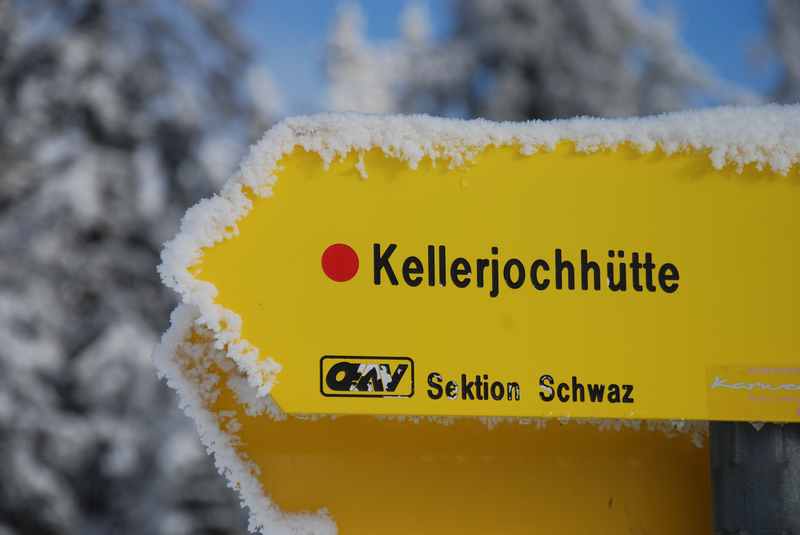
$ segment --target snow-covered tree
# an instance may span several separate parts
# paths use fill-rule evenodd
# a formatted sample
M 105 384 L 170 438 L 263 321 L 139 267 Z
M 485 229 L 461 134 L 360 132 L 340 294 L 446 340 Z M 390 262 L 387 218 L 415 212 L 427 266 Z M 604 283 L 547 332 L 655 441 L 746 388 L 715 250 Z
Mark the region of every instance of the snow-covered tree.
M 186 207 L 214 190 L 233 168 L 250 139 L 269 124 L 276 99 L 268 76 L 256 69 L 234 22 L 233 0 L 136 1 L 80 0 L 0 0 L 0 361 L 0 533 L 228 534 L 245 531 L 238 504 L 203 452 L 188 419 L 179 414 L 174 397 L 157 381 L 149 356 L 158 335 L 165 328 L 173 297 L 162 288 L 156 273 L 161 242 L 172 236 Z
M 428 11 L 422 3 L 410 2 L 402 14 L 400 22 L 401 36 L 397 42 L 372 44 L 365 35 L 366 21 L 358 4 L 348 3 L 340 8 L 329 40 L 326 67 L 328 79 L 328 108 L 335 111 L 358 111 L 372 113 L 389 113 L 399 111 L 445 112 L 448 104 L 440 90 L 458 86 L 458 80 L 452 78 L 453 74 L 460 76 L 464 67 L 453 69 L 453 63 L 459 61 L 453 49 L 444 50 L 434 44 Z
M 618 116 L 657 112 L 684 107 L 694 91 L 708 89 L 711 84 L 706 70 L 680 46 L 675 36 L 674 26 L 668 18 L 647 13 L 637 0 L 611 0 L 603 3 L 590 0 L 505 0 L 501 1 L 465 0 L 457 5 L 458 22 L 455 39 L 466 43 L 472 52 L 473 60 L 468 78 L 470 84 L 468 107 L 474 114 L 503 119 L 564 117 L 582 114 L 605 116 Z
M 708 69 L 679 43 L 673 18 L 645 10 L 638 0 L 460 0 L 454 4 L 455 30 L 451 36 L 434 43 L 427 32 L 425 39 L 408 39 L 414 32 L 405 31 L 402 38 L 395 42 L 372 45 L 350 25 L 338 25 L 333 43 L 355 39 L 360 56 L 372 61 L 344 62 L 333 52 L 328 65 L 333 94 L 358 95 L 348 104 L 334 107 L 368 111 L 377 98 L 365 91 L 365 87 L 381 87 L 381 111 L 426 111 L 501 119 L 551 118 L 578 115 L 617 116 L 655 113 L 683 108 L 700 98 L 730 103 L 749 99 L 748 95 L 717 80 Z M 348 68 L 358 75 L 336 76 Z M 391 54 L 391 62 L 384 59 L 386 54 Z
M 800 3 L 796 0 L 769 0 L 769 19 L 768 34 L 774 49 L 783 68 L 781 80 L 779 85 L 775 92 L 774 97 L 778 102 L 789 103 L 795 103 L 800 102 Z
M 393 65 L 393 56 L 390 51 L 370 46 L 366 41 L 364 15 L 357 4 L 347 4 L 340 7 L 329 43 L 327 69 L 329 81 L 328 96 L 328 108 L 337 111 L 349 111 L 356 110 L 376 113 L 392 111 L 396 106 L 392 85 Z

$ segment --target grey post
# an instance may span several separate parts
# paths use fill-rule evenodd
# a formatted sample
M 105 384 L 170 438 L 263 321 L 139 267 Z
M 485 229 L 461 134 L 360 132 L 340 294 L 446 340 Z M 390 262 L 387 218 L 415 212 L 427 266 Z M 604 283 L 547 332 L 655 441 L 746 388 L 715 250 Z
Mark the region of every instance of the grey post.
M 749 423 L 711 422 L 710 427 L 710 445 L 714 535 L 800 535 L 800 424 L 766 424 L 759 430 Z

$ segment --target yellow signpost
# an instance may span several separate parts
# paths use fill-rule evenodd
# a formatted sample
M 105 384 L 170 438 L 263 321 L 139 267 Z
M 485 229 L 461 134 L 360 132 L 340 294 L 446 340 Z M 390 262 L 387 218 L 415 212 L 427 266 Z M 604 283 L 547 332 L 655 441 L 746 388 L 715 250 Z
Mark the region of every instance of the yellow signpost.
M 222 195 L 192 210 L 178 238 L 166 247 L 162 275 L 183 297 L 189 319 L 162 348 L 161 365 L 184 390 L 203 390 L 212 376 L 217 396 L 195 398 L 195 410 L 209 416 L 229 442 L 232 456 L 261 470 L 238 475 L 289 512 L 327 509 L 329 517 L 315 517 L 312 531 L 327 531 L 335 523 L 343 533 L 532 532 L 534 527 L 563 533 L 641 531 L 651 533 L 704 532 L 709 524 L 707 453 L 686 435 L 668 437 L 663 429 L 701 429 L 705 420 L 800 422 L 800 336 L 797 331 L 800 260 L 800 182 L 797 150 L 782 135 L 745 136 L 762 128 L 797 128 L 799 111 L 790 107 L 724 111 L 635 121 L 579 121 L 518 125 L 354 116 L 328 116 L 290 121 L 272 130 Z M 310 526 L 300 516 L 272 520 L 300 532 Z M 564 426 L 551 418 L 623 420 Z M 642 419 L 661 430 L 636 430 Z

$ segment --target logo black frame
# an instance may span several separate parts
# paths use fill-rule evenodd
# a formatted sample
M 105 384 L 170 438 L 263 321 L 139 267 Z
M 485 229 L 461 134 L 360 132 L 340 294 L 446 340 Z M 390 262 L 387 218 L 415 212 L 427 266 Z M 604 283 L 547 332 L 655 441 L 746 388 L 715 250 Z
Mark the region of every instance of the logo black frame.
M 399 398 L 403 397 L 408 398 L 412 398 L 415 392 L 414 369 L 414 360 L 408 357 L 389 357 L 369 355 L 325 355 L 320 358 L 319 386 L 321 395 L 325 397 L 379 398 L 386 397 Z M 326 393 L 324 389 L 324 361 L 327 359 L 345 360 L 349 359 L 368 360 L 376 361 L 377 364 L 383 361 L 403 361 L 410 364 L 410 393 L 406 394 L 399 394 L 390 392 L 378 393 L 365 393 L 359 394 L 339 393 L 335 394 L 331 393 Z

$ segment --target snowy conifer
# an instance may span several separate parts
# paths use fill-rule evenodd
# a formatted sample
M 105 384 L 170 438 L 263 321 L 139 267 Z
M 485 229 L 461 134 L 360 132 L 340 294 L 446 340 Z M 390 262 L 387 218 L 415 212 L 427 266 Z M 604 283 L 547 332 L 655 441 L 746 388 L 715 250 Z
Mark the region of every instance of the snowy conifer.
M 53 534 L 98 533 L 231 533 L 244 531 L 238 504 L 203 452 L 190 422 L 179 412 L 174 397 L 157 380 L 149 355 L 173 305 L 173 296 L 163 290 L 156 272 L 161 244 L 173 234 L 186 207 L 217 189 L 254 135 L 268 126 L 273 96 L 248 94 L 247 87 L 264 88 L 268 78 L 253 69 L 248 48 L 233 22 L 233 1 L 0 0 L 0 305 L 0 457 L 0 532 Z
M 778 58 L 783 68 L 780 83 L 775 92 L 774 97 L 778 102 L 789 103 L 795 103 L 800 102 L 800 3 L 796 0 L 769 0 L 769 18 L 768 35 Z
M 391 53 L 393 60 L 343 64 L 335 55 L 330 55 L 329 72 L 335 74 L 347 66 L 360 76 L 331 76 L 332 92 L 359 94 L 346 109 L 366 111 L 378 100 L 364 90 L 377 79 L 381 81 L 381 111 L 412 112 L 425 111 L 448 115 L 478 116 L 506 120 L 563 117 L 578 115 L 617 116 L 649 114 L 685 108 L 697 99 L 725 102 L 753 101 L 749 94 L 720 81 L 678 41 L 674 22 L 670 17 L 645 10 L 638 0 L 611 0 L 603 3 L 590 0 L 461 0 L 455 3 L 455 31 L 445 40 L 410 39 L 408 30 L 395 42 L 372 45 L 359 34 L 358 48 L 363 56 Z M 348 29 L 341 25 L 337 30 L 338 40 L 344 40 Z M 350 85 L 344 90 L 338 80 L 345 77 Z

